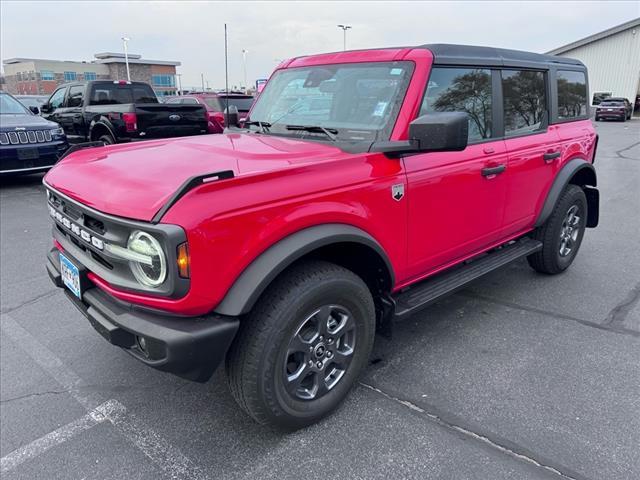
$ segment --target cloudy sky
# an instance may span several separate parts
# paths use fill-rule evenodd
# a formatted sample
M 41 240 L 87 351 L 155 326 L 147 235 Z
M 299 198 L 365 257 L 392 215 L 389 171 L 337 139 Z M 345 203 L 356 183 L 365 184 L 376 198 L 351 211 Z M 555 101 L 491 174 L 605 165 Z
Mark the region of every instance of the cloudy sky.
M 183 87 L 199 85 L 201 72 L 213 87 L 222 87 L 224 83 L 224 22 L 228 24 L 230 85 L 242 83 L 242 49 L 247 49 L 248 82 L 268 75 L 280 59 L 342 49 L 342 31 L 335 26 L 342 23 L 354 26 L 347 35 L 347 49 L 443 43 L 476 44 L 543 52 L 640 16 L 640 1 L 636 1 L 470 2 L 376 2 L 366 1 L 318 2 L 308 1 L 286 2 L 190 2 L 184 1 L 140 2 L 106 1 L 36 2 L 0 0 L 0 58 L 23 57 L 74 60 L 91 60 L 95 52 L 122 51 L 121 36 L 130 36 L 129 51 L 150 59 L 180 60 Z

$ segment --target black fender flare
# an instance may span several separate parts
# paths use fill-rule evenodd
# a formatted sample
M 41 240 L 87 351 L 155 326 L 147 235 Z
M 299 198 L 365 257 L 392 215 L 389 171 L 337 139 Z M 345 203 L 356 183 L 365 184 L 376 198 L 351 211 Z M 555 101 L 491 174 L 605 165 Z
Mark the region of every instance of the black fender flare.
M 567 185 L 578 175 L 580 179 L 579 183 L 585 190 L 589 203 L 590 211 L 592 206 L 598 207 L 598 191 L 594 188 L 589 188 L 585 186 L 597 186 L 597 179 L 595 169 L 591 163 L 579 158 L 576 158 L 569 161 L 558 173 L 548 194 L 542 209 L 535 223 L 535 228 L 544 224 L 551 214 L 555 206 L 560 195 Z M 595 216 L 595 223 L 597 226 L 597 210 L 589 213 L 589 217 Z
M 324 224 L 303 229 L 280 240 L 266 250 L 250 263 L 235 281 L 222 300 L 215 309 L 215 313 L 223 315 L 235 316 L 248 313 L 260 296 L 268 286 L 282 271 L 304 255 L 318 248 L 332 244 L 345 242 L 358 243 L 373 249 L 383 260 L 387 267 L 393 285 L 395 281 L 392 265 L 381 245 L 371 235 L 356 227 L 345 224 Z
M 93 135 L 94 128 L 99 127 L 103 127 L 107 129 L 114 140 L 114 142 L 117 142 L 117 138 L 115 134 L 113 126 L 109 120 L 103 116 L 96 120 L 95 119 L 90 123 L 89 132 L 89 139 L 91 139 Z

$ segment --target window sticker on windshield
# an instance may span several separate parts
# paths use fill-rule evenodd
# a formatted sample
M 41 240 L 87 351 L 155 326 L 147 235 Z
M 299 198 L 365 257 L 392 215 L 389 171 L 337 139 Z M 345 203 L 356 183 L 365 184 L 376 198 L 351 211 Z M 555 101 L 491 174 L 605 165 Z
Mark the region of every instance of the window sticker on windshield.
M 388 104 L 388 102 L 378 102 L 373 113 L 373 117 L 374 116 L 382 117 Z
M 394 68 L 390 70 L 389 74 L 392 75 L 401 75 L 403 70 L 404 69 L 398 68 Z

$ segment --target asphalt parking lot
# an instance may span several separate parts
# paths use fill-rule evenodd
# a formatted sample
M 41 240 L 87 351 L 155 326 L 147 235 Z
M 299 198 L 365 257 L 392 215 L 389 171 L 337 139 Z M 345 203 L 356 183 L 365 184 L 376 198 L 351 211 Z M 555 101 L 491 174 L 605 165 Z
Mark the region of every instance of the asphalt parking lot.
M 640 476 L 640 121 L 595 123 L 601 138 L 596 162 L 601 196 L 601 226 L 588 232 L 573 268 L 558 277 L 539 276 L 522 261 L 482 279 L 471 287 L 396 325 L 392 340 L 378 337 L 371 365 L 345 404 L 332 417 L 306 430 L 285 436 L 256 424 L 237 409 L 227 389 L 223 370 L 205 385 L 190 383 L 145 367 L 104 341 L 49 280 L 44 269 L 45 255 L 51 244 L 50 227 L 40 175 L 2 181 L 0 196 L 1 287 L 0 432 L 1 478 L 6 479 L 321 478 L 555 479 L 632 480 Z

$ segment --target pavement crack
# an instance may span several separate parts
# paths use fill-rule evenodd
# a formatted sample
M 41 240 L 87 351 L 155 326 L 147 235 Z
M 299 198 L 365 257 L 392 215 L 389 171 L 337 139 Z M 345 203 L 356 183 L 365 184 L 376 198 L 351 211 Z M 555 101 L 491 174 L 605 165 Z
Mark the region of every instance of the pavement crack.
M 575 322 L 585 326 L 613 333 L 628 335 L 640 338 L 640 332 L 634 330 L 623 328 L 618 324 L 614 325 L 594 322 L 563 314 L 507 301 L 476 293 L 466 292 L 460 292 L 457 294 L 472 299 L 476 299 L 528 312 L 536 313 L 558 319 L 567 320 Z M 630 311 L 633 305 L 630 305 L 628 309 Z M 639 300 L 636 297 L 636 302 Z
M 8 314 L 26 306 L 31 305 L 45 298 L 51 297 L 58 292 L 58 288 L 53 288 L 53 289 L 39 295 L 23 302 L 16 306 L 1 310 L 1 314 Z
M 633 148 L 640 145 L 640 141 L 635 143 L 629 146 L 615 152 L 616 156 L 617 156 L 624 159 L 634 160 L 638 160 L 638 158 L 630 157 L 621 154 L 624 152 Z
M 631 311 L 640 300 L 640 283 L 638 283 L 628 294 L 625 299 L 610 311 L 603 323 L 613 327 L 619 327 L 624 324 L 625 320 Z
M 4 404 L 33 397 L 48 395 L 54 395 L 66 393 L 69 393 L 69 390 L 50 390 L 52 391 L 36 392 L 27 394 L 15 397 L 8 398 L 6 399 L 0 400 L 0 404 Z
M 384 391 L 374 386 L 359 381 L 360 385 L 381 395 L 386 398 L 422 415 L 426 417 L 440 426 L 458 433 L 482 443 L 504 454 L 529 464 L 533 465 L 559 477 L 568 480 L 588 480 L 587 478 L 565 467 L 552 466 L 546 461 L 537 459 L 523 447 L 519 447 L 511 442 L 512 446 L 508 446 L 499 440 L 490 438 L 488 435 L 475 432 L 458 424 L 445 420 L 442 415 L 434 413 L 408 400 L 400 398 Z

